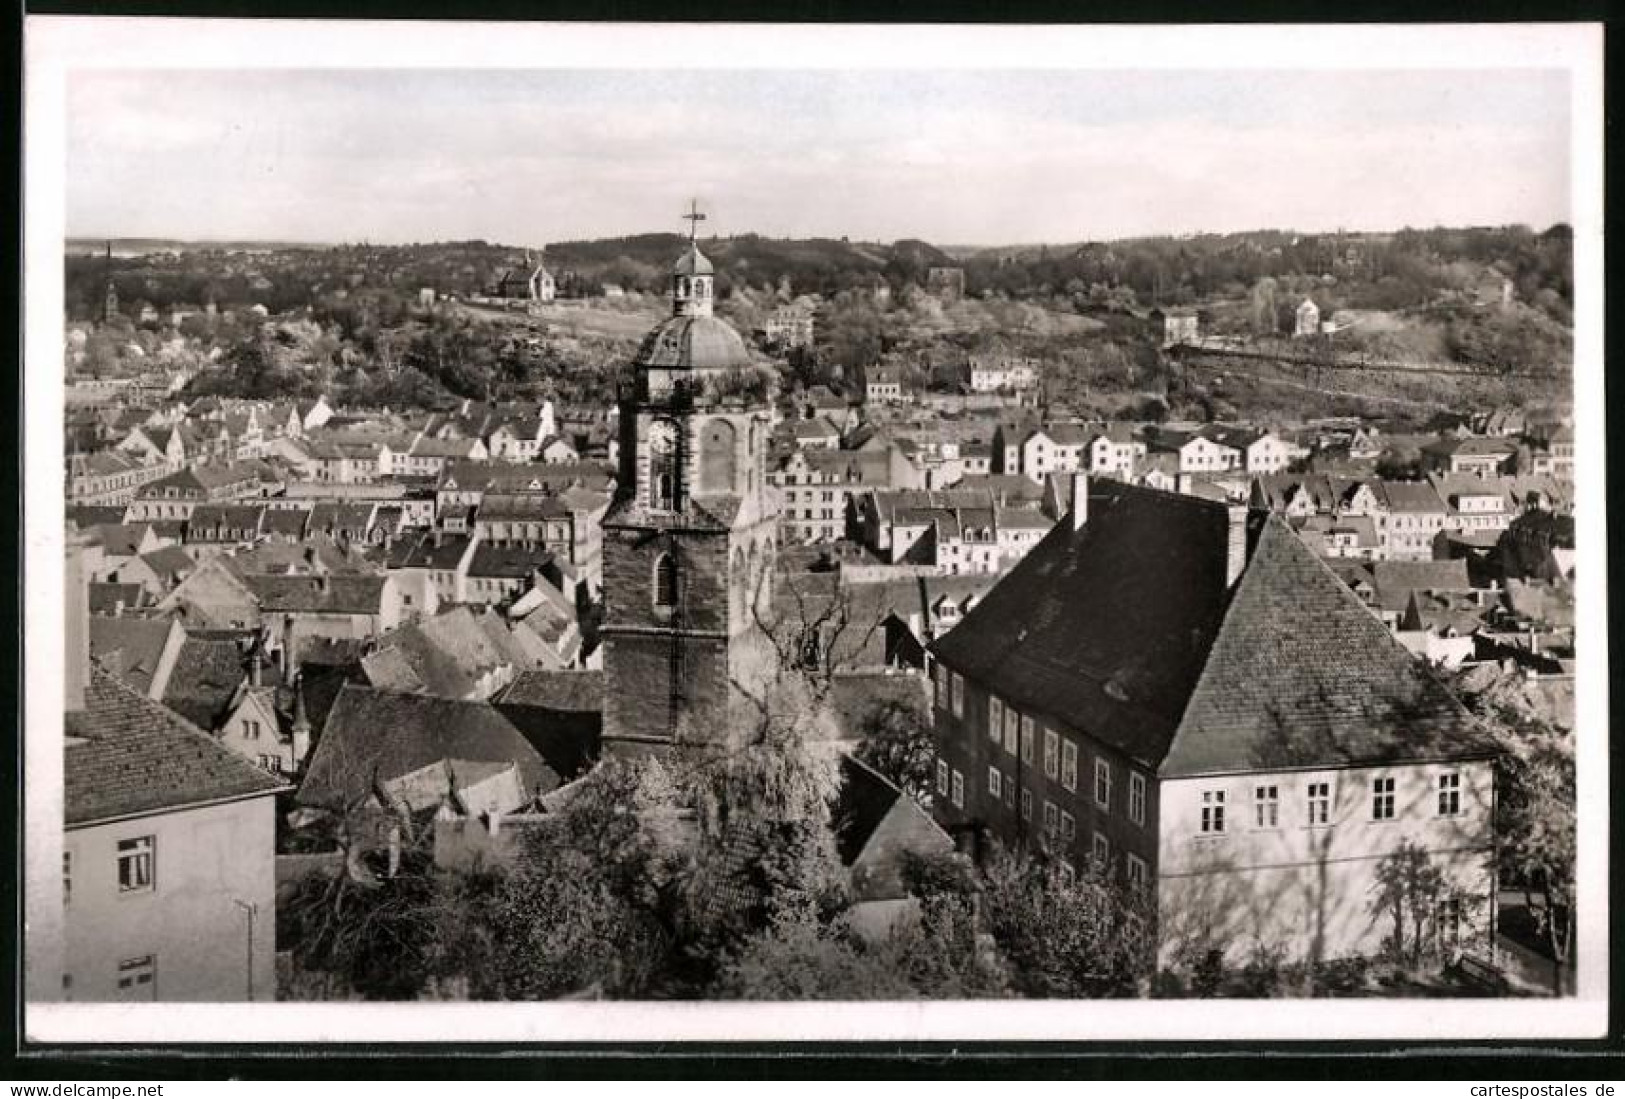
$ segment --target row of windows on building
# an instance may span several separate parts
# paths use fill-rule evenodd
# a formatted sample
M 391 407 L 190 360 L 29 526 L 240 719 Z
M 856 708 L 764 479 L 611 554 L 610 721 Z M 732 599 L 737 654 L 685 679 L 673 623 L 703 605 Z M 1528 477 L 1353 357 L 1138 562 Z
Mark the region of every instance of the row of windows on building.
M 1032 766 L 1036 755 L 1036 727 L 1033 719 L 990 695 L 986 733 L 992 742 L 1019 764 Z M 1069 792 L 1078 791 L 1079 745 L 1047 728 L 1043 738 L 1042 769 L 1046 778 L 1057 781 Z M 1260 783 L 1253 787 L 1253 827 L 1260 829 L 1278 828 L 1281 823 L 1281 783 Z M 1311 827 L 1331 824 L 1332 782 L 1323 780 L 1309 782 L 1305 789 L 1305 823 Z M 1226 832 L 1226 789 L 1202 791 L 1200 834 L 1215 835 Z M 1397 817 L 1396 784 L 1393 776 L 1378 776 L 1371 781 L 1371 821 L 1387 821 Z M 1437 775 L 1437 816 L 1452 817 L 1462 815 L 1461 776 L 1457 770 Z M 934 672 L 938 707 L 946 693 L 954 717 L 964 717 L 964 680 L 959 674 L 939 665 Z M 1094 807 L 1109 814 L 1113 803 L 1114 770 L 1109 760 L 1098 756 L 1094 761 L 1092 791 Z M 1148 783 L 1143 773 L 1128 771 L 1127 815 L 1132 824 L 1144 826 Z M 988 792 L 996 799 L 1017 784 L 995 764 L 989 765 Z M 1031 791 L 1023 789 L 1023 819 L 1030 819 L 1030 809 L 1024 804 Z M 955 807 L 963 807 L 963 792 L 953 793 Z M 949 781 L 941 773 L 946 764 L 939 760 L 939 785 Z
M 1254 784 L 1252 791 L 1252 827 L 1263 830 L 1279 828 L 1282 823 L 1282 786 L 1278 783 Z M 1311 827 L 1330 825 L 1333 800 L 1333 784 L 1326 780 L 1307 782 L 1303 790 L 1304 823 Z M 1226 790 L 1204 790 L 1201 794 L 1199 832 L 1204 835 L 1219 835 L 1228 831 Z M 1379 775 L 1370 781 L 1370 820 L 1376 822 L 1396 820 L 1398 808 L 1395 777 Z M 1443 818 L 1463 815 L 1461 775 L 1456 771 L 1448 771 L 1436 776 L 1436 816 Z
M 1046 797 L 1043 801 L 1042 816 L 1043 836 L 1047 844 L 1069 847 L 1076 842 L 1078 831 L 1076 817 Z M 956 808 L 963 808 L 965 800 L 965 779 L 963 773 L 939 758 L 936 765 L 937 794 L 948 798 Z M 995 801 L 1002 801 L 1008 807 L 1015 808 L 1018 784 L 995 767 L 989 767 L 988 794 Z M 1097 829 L 1092 834 L 1090 859 L 1097 868 L 1106 869 L 1112 866 L 1112 851 L 1109 836 Z M 1125 874 L 1130 885 L 1143 885 L 1148 877 L 1148 863 L 1131 852 L 1125 852 Z M 1023 821 L 1033 821 L 1035 798 L 1032 789 L 1022 788 L 1019 792 L 1020 811 Z M 1141 810 L 1143 819 L 1143 790 L 1142 786 Z
M 1031 766 L 1037 761 L 1036 726 L 1032 716 L 1023 714 L 990 695 L 986 731 L 989 739 L 1017 764 Z M 1044 729 L 1041 768 L 1045 777 L 1058 782 L 1069 792 L 1078 792 L 1080 750 L 1078 744 L 1052 729 Z M 1095 808 L 1108 813 L 1112 810 L 1115 772 L 1111 762 L 1102 756 L 1094 759 L 1091 790 Z M 1129 820 L 1136 825 L 1144 825 L 1148 784 L 1144 774 L 1130 770 L 1128 774 L 1126 809 Z M 946 677 L 949 707 L 956 717 L 963 717 L 964 685 L 961 675 L 938 665 L 936 671 L 937 696 L 939 708 L 944 695 L 943 682 Z M 997 795 L 997 787 L 1014 784 L 996 765 L 989 765 L 989 790 Z

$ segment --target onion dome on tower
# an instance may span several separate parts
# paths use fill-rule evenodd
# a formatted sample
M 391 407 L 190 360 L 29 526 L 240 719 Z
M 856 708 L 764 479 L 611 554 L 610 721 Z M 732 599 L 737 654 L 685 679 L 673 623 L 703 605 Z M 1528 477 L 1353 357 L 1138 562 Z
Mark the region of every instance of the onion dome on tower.
M 673 315 L 650 332 L 634 358 L 634 367 L 640 369 L 683 370 L 729 370 L 749 365 L 750 357 L 742 339 L 733 327 L 713 315 L 714 271 L 712 264 L 691 240 L 687 250 L 674 264 L 671 276 Z

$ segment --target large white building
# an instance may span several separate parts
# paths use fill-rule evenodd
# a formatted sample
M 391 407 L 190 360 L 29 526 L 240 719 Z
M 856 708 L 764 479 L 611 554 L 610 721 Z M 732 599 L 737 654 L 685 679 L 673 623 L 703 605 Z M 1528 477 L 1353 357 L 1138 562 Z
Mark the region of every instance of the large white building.
M 275 795 L 290 787 L 102 669 L 90 665 L 79 562 L 70 547 L 67 581 L 69 614 L 64 765 L 64 806 L 61 878 L 60 998 L 77 1001 L 267 1001 L 275 999 Z
M 1437 886 L 1415 917 L 1438 948 L 1487 951 L 1490 929 L 1494 748 L 1461 705 L 1279 518 L 1181 495 L 1103 481 L 1090 483 L 1073 512 L 953 629 L 935 643 L 936 818 L 971 844 L 987 836 L 1080 868 L 1092 862 L 1128 888 L 1149 890 L 1155 900 L 1162 963 L 1178 951 L 1244 956 L 1258 945 L 1310 960 L 1380 953 L 1393 930 L 1393 914 L 1380 903 L 1382 876 L 1400 860 L 1415 859 L 1438 872 Z

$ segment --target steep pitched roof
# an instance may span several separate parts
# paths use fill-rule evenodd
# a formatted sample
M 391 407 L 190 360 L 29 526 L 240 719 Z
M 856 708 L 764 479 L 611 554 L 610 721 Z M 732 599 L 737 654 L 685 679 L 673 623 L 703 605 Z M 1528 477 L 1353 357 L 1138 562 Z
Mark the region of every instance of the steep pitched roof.
M 265 511 L 263 518 L 263 531 L 269 535 L 282 535 L 298 539 L 302 537 L 311 516 L 311 509 L 301 508 L 270 508 Z
M 420 532 L 410 533 L 398 540 L 389 548 L 387 566 L 392 569 L 420 568 L 441 571 L 454 570 L 467 552 L 472 539 L 469 535 L 443 534 L 437 531 L 425 530 Z
M 489 704 L 447 699 L 418 694 L 395 694 L 347 684 L 340 692 L 328 716 L 297 798 L 302 804 L 339 809 L 363 803 L 379 784 L 445 760 L 516 764 L 527 794 L 555 787 L 559 779 L 516 727 Z
M 1052 715 L 1151 765 L 1161 760 L 1220 623 L 1225 602 L 1227 508 L 1211 502 L 1102 480 L 1089 483 L 1089 519 L 1080 533 L 1061 522 L 933 648 L 942 663 L 987 687 L 1018 709 Z
M 107 557 L 132 557 L 136 555 L 150 528 L 145 524 L 99 524 L 92 529 L 92 536 L 99 541 Z
M 64 818 L 69 827 L 122 816 L 182 808 L 225 799 L 268 795 L 289 787 L 218 743 L 161 705 L 146 698 L 99 667 L 94 669 L 83 709 L 65 715 Z
M 837 852 L 843 865 L 850 866 L 857 860 L 882 822 L 903 795 L 897 787 L 869 766 L 843 753 L 839 760 L 841 783 L 831 815 L 835 831 Z
M 376 686 L 402 690 L 421 690 L 440 697 L 467 698 L 477 687 L 479 678 L 508 662 L 503 652 L 496 647 L 467 607 L 459 607 L 433 617 L 410 623 L 383 638 L 380 650 L 362 659 L 369 680 Z
M 88 584 L 89 608 L 92 615 L 112 615 L 128 611 L 135 611 L 151 605 L 154 601 L 142 585 L 135 583 L 92 582 Z
M 162 697 L 164 704 L 201 729 L 213 731 L 227 715 L 232 700 L 248 676 L 250 658 L 244 650 L 255 638 L 255 631 L 200 631 L 187 634 L 177 655 L 176 664 Z
M 243 580 L 259 601 L 262 609 L 269 613 L 299 612 L 312 613 L 379 614 L 386 577 L 360 575 L 294 576 L 249 575 Z
M 1494 750 L 1461 704 L 1277 518 L 1265 523 L 1159 772 L 1163 778 L 1289 768 L 1373 765 L 1491 755 Z
M 563 712 L 586 713 L 602 712 L 604 679 L 600 671 L 560 671 L 536 669 L 520 672 L 498 697 L 501 705 L 526 706 Z
M 93 616 L 90 620 L 90 650 L 94 658 L 115 671 L 125 683 L 143 692 L 150 690 L 175 623 L 169 618 L 138 618 Z
M 156 574 L 167 582 L 173 578 L 183 578 L 195 571 L 197 565 L 193 558 L 178 546 L 164 546 L 141 556 L 140 560 Z

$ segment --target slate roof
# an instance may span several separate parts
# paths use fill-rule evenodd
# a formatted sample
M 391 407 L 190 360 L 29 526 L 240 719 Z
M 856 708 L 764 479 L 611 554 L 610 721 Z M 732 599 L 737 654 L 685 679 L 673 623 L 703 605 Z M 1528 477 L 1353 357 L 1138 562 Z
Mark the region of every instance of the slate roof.
M 64 822 L 69 828 L 115 817 L 183 808 L 212 801 L 275 794 L 289 787 L 223 746 L 158 703 L 144 697 L 102 669 L 94 667 L 83 710 L 65 714 L 64 793 Z
M 99 541 L 105 555 L 109 557 L 132 557 L 137 554 L 140 544 L 147 534 L 149 528 L 145 523 L 139 524 L 97 524 L 91 531 L 93 537 Z
M 531 794 L 558 786 L 558 776 L 512 723 L 490 704 L 447 699 L 417 694 L 397 694 L 346 684 L 332 706 L 298 794 L 300 804 L 338 809 L 363 803 L 380 783 L 446 760 L 512 764 L 518 767 L 525 791 Z
M 1460 703 L 1278 519 L 1266 521 L 1159 772 L 1165 778 L 1278 769 L 1374 765 L 1491 756 L 1495 749 Z
M 563 712 L 586 713 L 603 712 L 604 673 L 597 671 L 557 671 L 540 669 L 523 671 L 499 694 L 498 699 L 502 705 L 528 706 Z
M 471 540 L 470 536 L 454 534 L 437 535 L 435 531 L 426 530 L 400 538 L 389 548 L 387 567 L 393 569 L 420 568 L 441 571 L 453 571 L 468 549 Z
M 187 541 L 235 541 L 256 538 L 260 532 L 264 508 L 255 506 L 206 504 L 196 507 L 187 521 Z
M 474 578 L 529 579 L 537 570 L 544 568 L 553 558 L 551 551 L 520 546 L 500 546 L 482 543 L 475 548 L 467 569 L 467 577 Z
M 270 613 L 302 612 L 307 613 L 376 614 L 380 612 L 386 577 L 361 575 L 294 576 L 250 575 L 244 577 L 244 582 L 257 598 L 263 611 Z
M 88 587 L 89 612 L 93 615 L 112 615 L 129 611 L 135 611 L 150 605 L 154 602 L 142 585 L 133 583 L 91 582 Z
M 1089 519 L 1080 533 L 1059 523 L 957 625 L 932 646 L 940 660 L 1021 709 L 1047 714 L 1094 736 L 1147 765 L 1155 765 L 1165 753 L 1225 608 L 1226 512 L 1223 505 L 1099 479 L 1089 485 Z
M 121 525 L 128 508 L 123 505 L 112 506 L 94 505 L 69 505 L 66 509 L 66 520 L 82 530 L 106 524 Z
M 190 632 L 183 642 L 177 655 L 176 664 L 162 697 L 164 704 L 201 729 L 212 731 L 224 720 L 237 690 L 248 679 L 249 659 L 244 649 L 255 639 L 256 631 L 223 631 Z
M 93 616 L 90 620 L 89 636 L 91 656 L 108 667 L 113 668 L 124 682 L 142 692 L 149 691 L 174 623 L 168 618 L 142 618 Z
M 856 862 L 882 822 L 903 795 L 897 787 L 869 766 L 843 753 L 839 761 L 841 783 L 831 814 L 838 855 L 843 865 L 850 866 Z
M 1432 485 L 1425 482 L 1385 481 L 1374 482 L 1390 511 L 1413 513 L 1443 513 L 1447 511 L 1446 505 Z
M 1253 514 L 1247 522 L 1252 554 L 1232 594 L 1225 590 L 1227 508 L 1175 494 L 1102 481 L 1090 485 L 1089 520 L 1080 533 L 1061 523 L 933 649 L 944 663 L 1021 709 L 1046 714 L 1171 777 L 1290 768 L 1348 766 L 1489 754 L 1469 715 L 1278 517 Z
M 363 658 L 363 666 L 373 686 L 406 691 L 419 690 L 445 698 L 466 698 L 476 689 L 478 678 L 509 662 L 467 607 L 458 607 L 445 613 L 411 623 L 384 637 L 379 650 Z
M 171 487 L 182 489 L 185 497 L 200 497 L 214 490 L 259 480 L 259 467 L 244 463 L 237 465 L 191 467 L 152 482 L 142 488 L 141 495 L 148 497 L 162 497 L 164 490 Z
M 311 515 L 311 510 L 302 508 L 270 508 L 265 511 L 263 519 L 263 532 L 268 535 L 280 535 L 297 539 L 302 538 Z
M 487 492 L 483 496 L 475 517 L 480 521 L 522 521 L 570 517 L 570 507 L 563 499 L 551 493 L 535 492 L 514 493 L 506 492 Z
M 1466 559 L 1459 558 L 1454 560 L 1430 561 L 1377 561 L 1372 564 L 1372 575 L 1381 605 L 1387 610 L 1404 610 L 1410 591 L 1467 592 L 1472 590 Z

